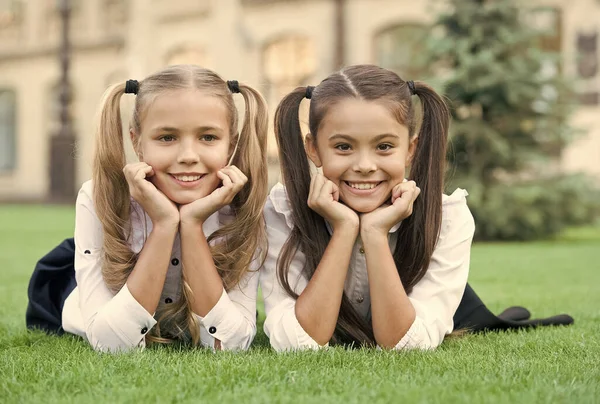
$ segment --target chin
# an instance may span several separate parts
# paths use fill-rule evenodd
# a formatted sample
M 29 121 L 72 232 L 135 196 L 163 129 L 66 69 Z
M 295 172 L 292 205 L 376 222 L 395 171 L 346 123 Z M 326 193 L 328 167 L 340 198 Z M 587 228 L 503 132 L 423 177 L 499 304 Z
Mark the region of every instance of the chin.
M 176 204 L 181 205 L 185 205 L 193 202 L 206 196 L 206 192 L 178 192 L 167 195 L 170 200 Z
M 353 210 L 358 213 L 369 213 L 377 209 L 383 204 L 378 201 L 373 201 L 362 200 L 358 201 L 348 201 L 350 202 L 343 201 L 346 205 Z

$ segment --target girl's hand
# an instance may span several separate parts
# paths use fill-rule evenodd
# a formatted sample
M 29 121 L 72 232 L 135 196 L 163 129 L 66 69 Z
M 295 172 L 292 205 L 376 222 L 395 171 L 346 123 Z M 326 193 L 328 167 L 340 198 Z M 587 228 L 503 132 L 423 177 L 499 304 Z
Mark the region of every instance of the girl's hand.
M 307 202 L 309 207 L 329 222 L 335 231 L 343 227 L 347 229 L 354 229 L 358 230 L 359 226 L 359 217 L 354 211 L 343 204 L 339 202 L 339 189 L 336 185 L 318 172 L 312 179 L 308 200 Z
M 376 233 L 386 235 L 394 225 L 408 217 L 412 214 L 413 206 L 414 202 L 420 193 L 420 189 L 414 181 L 408 181 L 397 185 L 393 188 L 391 199 L 392 204 L 382 206 L 371 212 L 361 215 L 360 226 L 361 235 Z
M 202 224 L 210 216 L 224 206 L 230 204 L 234 197 L 243 187 L 247 183 L 248 179 L 245 174 L 240 171 L 237 167 L 232 165 L 223 168 L 217 172 L 217 176 L 222 180 L 222 186 L 217 188 L 209 195 L 188 204 L 180 206 L 179 211 L 182 223 L 189 223 Z
M 144 162 L 139 162 L 126 165 L 123 170 L 126 179 L 129 186 L 129 191 L 134 200 L 147 212 L 155 226 L 164 224 L 173 226 L 177 226 L 179 222 L 179 213 L 176 205 L 161 192 L 156 187 L 148 178 L 152 177 L 154 174 L 153 168 Z

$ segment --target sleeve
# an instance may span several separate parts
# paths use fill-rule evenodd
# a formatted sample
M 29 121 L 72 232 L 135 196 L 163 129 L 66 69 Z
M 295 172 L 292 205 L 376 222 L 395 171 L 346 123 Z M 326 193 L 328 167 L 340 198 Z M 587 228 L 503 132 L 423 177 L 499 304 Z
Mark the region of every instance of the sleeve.
M 257 268 L 251 268 L 240 281 L 238 285 L 228 292 L 224 289 L 220 298 L 214 307 L 203 317 L 195 315 L 199 321 L 201 342 L 206 347 L 214 348 L 215 339 L 220 340 L 222 350 L 245 350 L 249 348 L 256 333 L 256 303 L 259 274 Z
M 277 351 L 312 349 L 319 349 L 328 345 L 321 346 L 306 333 L 296 318 L 295 309 L 296 300 L 289 295 L 280 284 L 277 275 L 277 262 L 279 254 L 291 231 L 285 220 L 283 214 L 276 212 L 270 198 L 265 207 L 265 218 L 269 248 L 267 256 L 260 273 L 260 283 L 265 304 L 266 320 L 264 324 L 264 330 L 270 341 L 272 347 Z M 291 263 L 289 271 L 289 280 L 294 291 L 299 294 L 304 290 L 308 283 L 307 279 L 302 274 L 302 270 L 305 260 L 304 254 L 298 251 Z
M 95 350 L 108 352 L 125 351 L 137 347 L 145 347 L 145 335 L 156 324 L 156 320 L 135 300 L 125 284 L 115 296 L 107 287 L 102 276 L 103 236 L 102 226 L 98 218 L 93 204 L 91 183 L 87 182 L 79 192 L 76 204 L 75 249 L 75 273 L 79 297 L 79 307 L 81 312 L 86 338 Z
M 433 349 L 441 344 L 446 334 L 452 333 L 453 327 L 453 317 L 459 305 L 466 286 L 469 270 L 471 245 L 475 229 L 474 219 L 466 203 L 466 191 L 458 190 L 450 198 L 457 199 L 443 206 L 442 229 L 428 269 L 425 275 L 413 289 L 409 298 L 416 312 L 416 318 L 406 334 L 396 345 L 394 349 Z

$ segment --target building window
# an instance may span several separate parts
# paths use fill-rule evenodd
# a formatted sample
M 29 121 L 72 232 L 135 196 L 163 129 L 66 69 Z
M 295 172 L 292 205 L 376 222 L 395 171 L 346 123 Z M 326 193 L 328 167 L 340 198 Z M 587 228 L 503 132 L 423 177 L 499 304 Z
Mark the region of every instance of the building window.
M 103 27 L 108 33 L 123 32 L 128 20 L 129 0 L 102 0 L 103 20 Z
M 420 50 L 428 32 L 427 26 L 417 24 L 399 24 L 384 29 L 377 33 L 374 39 L 374 44 L 376 64 L 387 69 L 394 71 L 404 79 L 420 79 L 424 73 L 424 63 L 419 57 L 424 53 Z
M 16 166 L 16 93 L 12 90 L 0 89 L 0 171 L 12 171 Z
M 308 38 L 299 36 L 287 36 L 273 41 L 266 45 L 263 51 L 263 71 L 267 81 L 268 88 L 266 93 L 269 102 L 276 104 L 285 95 L 298 86 L 309 84 L 308 82 L 312 77 L 316 69 L 316 54 L 313 41 Z
M 22 0 L 5 0 L 0 2 L 0 41 L 18 41 L 21 37 L 23 29 L 23 24 L 25 8 Z
M 274 111 L 281 99 L 296 87 L 310 84 L 316 85 L 313 80 L 317 64 L 314 42 L 310 39 L 305 37 L 292 35 L 283 37 L 270 42 L 263 48 L 262 57 L 262 71 L 265 78 L 263 92 L 269 106 L 271 116 L 274 116 Z M 277 167 L 277 149 L 272 130 L 271 131 L 268 150 L 269 163 L 273 167 Z M 307 116 L 307 103 L 303 103 L 300 112 L 302 116 Z M 301 119 L 303 134 L 308 130 L 304 123 L 307 119 Z
M 582 105 L 594 106 L 600 104 L 600 98 L 599 94 L 600 86 L 600 77 L 598 74 L 598 32 L 579 32 L 577 36 L 577 52 L 578 56 L 577 63 L 577 71 L 579 76 L 582 80 L 584 90 L 579 93 L 579 100 Z
M 206 54 L 203 49 L 199 46 L 191 45 L 186 45 L 175 48 L 166 54 L 165 61 L 166 66 L 184 64 L 190 64 L 197 65 L 202 67 L 206 67 L 208 62 Z
M 62 24 L 60 12 L 60 1 L 56 0 L 44 0 L 42 6 L 44 7 L 45 13 L 44 23 L 42 32 L 45 40 L 55 41 L 59 39 L 62 29 Z M 80 33 L 86 30 L 86 26 L 84 18 L 83 7 L 83 0 L 69 0 L 70 12 L 70 29 L 72 33 Z

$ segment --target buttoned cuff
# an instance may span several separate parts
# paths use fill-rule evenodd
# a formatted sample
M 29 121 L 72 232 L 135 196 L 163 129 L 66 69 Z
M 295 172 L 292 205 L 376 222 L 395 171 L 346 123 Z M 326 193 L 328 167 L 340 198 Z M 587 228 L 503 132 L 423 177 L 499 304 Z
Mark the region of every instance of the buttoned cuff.
M 240 322 L 246 321 L 245 317 L 240 313 L 238 308 L 235 303 L 231 300 L 225 289 L 223 289 L 222 294 L 215 306 L 203 317 L 199 315 L 195 314 L 203 330 L 201 328 L 201 341 L 203 345 L 213 348 L 215 339 L 221 340 L 221 349 L 246 349 L 249 344 L 247 341 L 252 341 L 253 335 L 235 335 L 239 332 L 240 326 Z M 237 338 L 240 339 L 239 343 L 231 343 L 232 340 Z
M 133 296 L 125 283 L 122 288 L 96 317 L 93 323 L 93 338 L 95 346 L 99 349 L 108 351 L 125 350 L 130 347 L 145 346 L 145 336 L 157 322 L 154 318 Z M 116 343 L 114 336 L 116 336 L 121 343 Z M 101 326 L 103 322 L 106 326 Z

